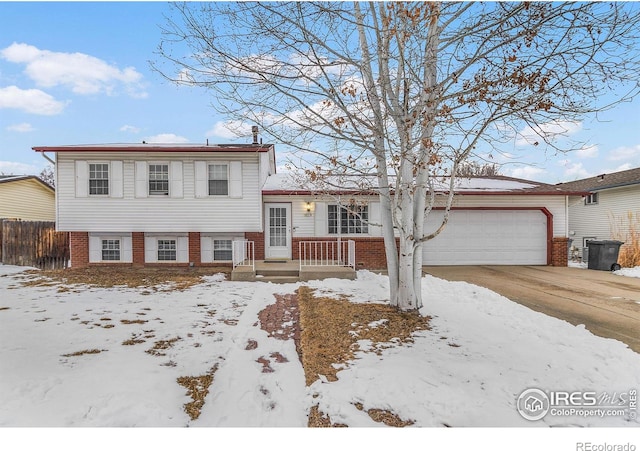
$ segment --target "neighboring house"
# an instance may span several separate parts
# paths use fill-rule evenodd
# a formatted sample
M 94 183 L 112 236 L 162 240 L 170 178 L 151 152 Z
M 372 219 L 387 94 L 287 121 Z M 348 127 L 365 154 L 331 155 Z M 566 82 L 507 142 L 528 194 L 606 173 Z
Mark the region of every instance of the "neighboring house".
M 587 241 L 594 240 L 620 239 L 625 241 L 632 223 L 636 221 L 636 228 L 640 223 L 640 168 L 608 174 L 603 174 L 585 179 L 560 184 L 556 185 L 563 190 L 580 191 L 587 191 L 588 195 L 584 197 L 570 197 L 569 204 L 569 233 L 575 257 L 582 257 L 582 249 L 587 246 Z M 632 217 L 631 225 L 629 219 L 630 213 Z
M 276 173 L 274 145 L 259 145 L 254 135 L 254 145 L 137 144 L 34 147 L 34 151 L 56 153 L 57 229 L 71 232 L 71 263 L 75 267 L 94 264 L 175 265 L 211 266 L 231 263 L 235 256 L 237 242 L 249 242 L 257 260 L 296 260 L 318 254 L 324 243 L 350 240 L 355 250 L 353 267 L 377 269 L 385 266 L 384 243 L 379 225 L 380 205 L 377 195 L 358 195 L 357 214 L 338 205 L 336 193 L 322 194 L 296 187 L 287 175 Z M 425 246 L 423 264 L 496 264 L 567 265 L 567 196 L 571 193 L 554 186 L 504 177 L 483 178 L 461 179 L 450 222 L 444 232 Z M 443 213 L 442 209 L 434 209 L 428 226 Z M 341 202 L 348 202 L 354 196 L 343 192 Z
M 35 176 L 6 176 L 2 175 L 0 178 L 0 219 L 15 219 L 39 221 L 56 221 L 55 204 L 55 189 Z

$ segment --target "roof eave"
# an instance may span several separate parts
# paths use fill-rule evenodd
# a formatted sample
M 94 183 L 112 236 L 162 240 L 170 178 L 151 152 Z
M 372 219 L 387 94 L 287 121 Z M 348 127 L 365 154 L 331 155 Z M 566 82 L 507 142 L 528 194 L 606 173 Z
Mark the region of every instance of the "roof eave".
M 248 153 L 263 152 L 267 152 L 275 147 L 271 144 L 267 145 L 228 146 L 205 146 L 207 145 L 187 147 L 155 146 L 152 144 L 142 144 L 144 145 L 120 146 L 37 146 L 31 149 L 37 152 L 53 152 L 51 153 L 81 152 L 85 153 L 90 152 L 109 152 L 148 153 L 152 152 L 163 153 L 187 153 L 218 152 L 244 152 Z

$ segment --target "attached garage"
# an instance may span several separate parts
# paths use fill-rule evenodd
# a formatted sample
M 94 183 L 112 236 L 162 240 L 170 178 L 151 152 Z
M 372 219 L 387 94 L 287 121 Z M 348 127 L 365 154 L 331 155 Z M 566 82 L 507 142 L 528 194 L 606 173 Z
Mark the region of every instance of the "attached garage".
M 550 238 L 549 233 L 553 216 L 544 208 L 528 209 L 480 209 L 456 209 L 451 211 L 449 221 L 442 233 L 423 245 L 423 265 L 477 265 L 481 264 L 504 265 L 546 265 L 549 261 L 548 245 Z M 427 230 L 434 231 L 440 224 L 444 215 L 444 210 L 432 211 L 427 221 Z

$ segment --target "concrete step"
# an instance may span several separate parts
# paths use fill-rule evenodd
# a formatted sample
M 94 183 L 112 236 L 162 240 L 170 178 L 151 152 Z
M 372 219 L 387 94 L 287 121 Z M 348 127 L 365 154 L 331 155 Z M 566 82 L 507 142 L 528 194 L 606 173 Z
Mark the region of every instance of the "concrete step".
M 260 282 L 283 283 L 295 283 L 299 281 L 299 277 L 297 276 L 261 276 L 257 275 L 255 280 Z
M 299 277 L 299 269 L 283 268 L 279 268 L 275 267 L 273 268 L 259 268 L 261 269 L 256 268 L 256 275 L 260 275 L 266 277 Z

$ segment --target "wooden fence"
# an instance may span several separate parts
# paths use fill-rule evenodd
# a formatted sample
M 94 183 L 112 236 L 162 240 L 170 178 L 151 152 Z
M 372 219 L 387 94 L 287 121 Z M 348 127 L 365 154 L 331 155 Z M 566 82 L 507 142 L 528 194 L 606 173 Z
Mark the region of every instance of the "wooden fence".
M 4 219 L 0 228 L 0 241 L 1 245 L 0 256 L 2 263 L 10 265 L 27 266 L 33 266 L 42 269 L 62 269 L 68 267 L 69 257 L 69 232 L 55 232 L 55 222 L 10 220 Z

